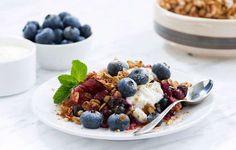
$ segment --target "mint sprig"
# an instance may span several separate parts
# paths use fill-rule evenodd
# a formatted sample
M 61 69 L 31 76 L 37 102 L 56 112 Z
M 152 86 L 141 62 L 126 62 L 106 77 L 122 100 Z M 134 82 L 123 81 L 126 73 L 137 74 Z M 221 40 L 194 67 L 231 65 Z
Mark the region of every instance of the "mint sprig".
M 78 60 L 74 60 L 72 63 L 71 76 L 73 76 L 77 81 L 81 82 L 85 80 L 87 76 L 87 66 L 85 64 Z
M 72 89 L 76 86 L 78 85 L 86 79 L 87 75 L 87 68 L 86 64 L 85 64 L 78 60 L 73 60 L 72 63 L 71 73 L 70 75 L 66 74 L 60 75 L 58 78 L 58 79 L 61 84 L 61 85 L 57 90 L 53 97 L 54 102 L 55 104 L 59 104 L 69 97 Z

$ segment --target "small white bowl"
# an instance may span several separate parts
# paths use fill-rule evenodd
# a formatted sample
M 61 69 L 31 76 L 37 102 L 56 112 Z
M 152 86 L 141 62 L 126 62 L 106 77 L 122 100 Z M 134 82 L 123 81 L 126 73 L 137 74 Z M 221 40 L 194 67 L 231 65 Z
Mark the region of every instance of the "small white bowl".
M 193 17 L 181 15 L 177 14 L 161 8 L 159 4 L 160 0 L 155 0 L 154 5 L 154 23 L 155 29 L 158 34 L 180 50 L 183 50 L 189 53 L 200 55 L 211 56 L 236 56 L 236 20 L 222 19 L 213 19 Z
M 31 42 L 22 38 L 12 37 L 0 37 L 0 70 L 0 96 L 7 96 L 20 93 L 27 90 L 28 89 L 33 86 L 36 80 L 36 49 L 35 45 Z
M 88 54 L 90 51 L 92 43 L 92 36 L 94 35 L 91 35 L 91 36 L 84 40 L 79 42 L 68 44 L 52 45 L 40 44 L 34 43 L 36 44 L 37 52 L 37 60 L 40 66 L 45 69 L 52 70 L 66 70 L 70 69 L 72 60 L 77 59 L 83 60 L 87 59 Z

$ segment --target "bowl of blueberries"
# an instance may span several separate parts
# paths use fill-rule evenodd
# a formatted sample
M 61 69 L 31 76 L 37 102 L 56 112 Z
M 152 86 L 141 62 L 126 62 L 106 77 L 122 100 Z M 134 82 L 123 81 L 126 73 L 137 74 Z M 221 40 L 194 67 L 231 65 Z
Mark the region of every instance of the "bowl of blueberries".
M 90 49 L 91 49 L 92 33 L 91 27 L 87 24 L 81 24 L 78 18 L 74 17 L 70 13 L 66 12 L 62 12 L 57 15 L 51 14 L 47 15 L 41 25 L 36 21 L 28 21 L 23 29 L 23 37 L 35 43 L 37 50 L 37 59 L 40 66 L 45 69 L 54 70 L 65 70 L 70 69 L 71 63 L 72 60 L 77 59 L 83 60 L 87 58 L 86 57 Z

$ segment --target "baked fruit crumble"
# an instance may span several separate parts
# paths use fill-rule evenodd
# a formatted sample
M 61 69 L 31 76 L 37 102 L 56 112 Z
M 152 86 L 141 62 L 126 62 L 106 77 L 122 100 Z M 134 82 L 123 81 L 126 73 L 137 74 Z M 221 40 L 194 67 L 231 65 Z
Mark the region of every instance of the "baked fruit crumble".
M 146 65 L 141 61 L 131 61 L 123 62 L 116 59 L 109 63 L 106 69 L 104 69 L 98 72 L 91 72 L 87 74 L 87 66 L 78 60 L 74 60 L 72 64 L 71 75 L 62 75 L 58 77 L 61 84 L 61 86 L 56 92 L 53 98 L 59 109 L 58 114 L 65 119 L 82 125 L 86 128 L 92 129 L 103 128 L 108 128 L 113 131 L 118 131 L 131 130 L 146 124 L 154 119 L 173 102 L 184 99 L 191 84 L 187 82 L 179 83 L 170 79 L 171 75 L 170 69 L 168 65 L 164 63 L 159 63 L 152 65 Z M 164 123 L 169 124 L 172 117 L 184 107 L 180 102 L 167 114 L 163 120 Z

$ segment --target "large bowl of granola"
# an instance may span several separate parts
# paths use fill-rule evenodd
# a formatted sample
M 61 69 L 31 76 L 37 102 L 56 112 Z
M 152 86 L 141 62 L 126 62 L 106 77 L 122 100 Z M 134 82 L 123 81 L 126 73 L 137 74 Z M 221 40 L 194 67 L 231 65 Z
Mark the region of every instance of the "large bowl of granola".
M 236 2 L 223 0 L 155 0 L 154 5 L 154 27 L 157 34 L 158 34 L 170 43 L 171 45 L 189 53 L 200 55 L 215 56 L 236 56 Z
M 188 128 L 200 121 L 211 111 L 213 102 L 211 98 L 196 106 L 190 107 L 180 103 L 173 108 L 157 126 L 153 131 L 147 134 L 136 136 L 133 133 L 139 128 L 149 123 L 165 110 L 171 103 L 187 98 L 188 88 L 193 85 L 188 81 L 197 82 L 187 78 L 184 73 L 177 73 L 174 71 L 170 71 L 170 67 L 166 63 L 145 64 L 141 61 L 123 61 L 115 60 L 109 63 L 105 69 L 101 68 L 97 71 L 91 71 L 87 74 L 87 66 L 78 60 L 73 60 L 71 73 L 63 74 L 44 83 L 35 93 L 33 97 L 33 111 L 38 116 L 41 121 L 54 128 L 67 133 L 83 137 L 110 140 L 131 140 L 155 137 L 171 134 Z M 191 79 L 195 78 L 192 75 Z

